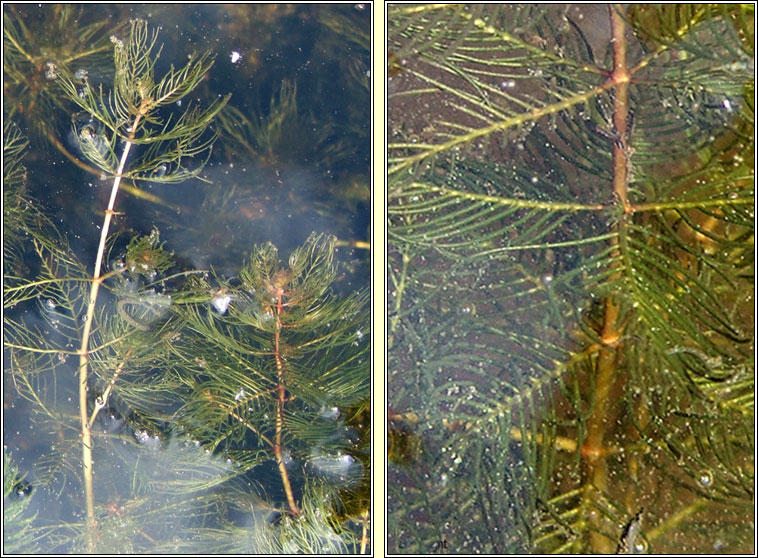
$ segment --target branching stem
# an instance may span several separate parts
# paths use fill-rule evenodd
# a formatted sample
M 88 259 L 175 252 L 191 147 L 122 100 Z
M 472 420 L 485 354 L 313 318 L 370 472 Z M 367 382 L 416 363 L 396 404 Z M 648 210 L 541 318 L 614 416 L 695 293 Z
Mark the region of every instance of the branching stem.
M 587 478 L 594 489 L 605 493 L 608 482 L 604 445 L 604 437 L 610 421 L 609 413 L 612 390 L 618 378 L 616 364 L 618 345 L 617 341 L 622 335 L 619 322 L 619 304 L 612 296 L 605 300 L 604 317 L 600 335 L 603 346 L 596 359 L 594 405 L 587 427 L 587 436 L 582 451 L 587 467 Z M 628 92 L 629 74 L 627 63 L 625 31 L 626 27 L 619 5 L 609 6 L 613 51 L 613 70 L 611 79 L 616 85 L 613 91 L 614 109 L 613 118 L 615 142 L 613 148 L 613 188 L 614 196 L 623 208 L 626 216 L 631 211 L 627 195 L 629 176 L 629 158 L 630 154 L 628 122 Z M 611 540 L 599 533 L 597 529 L 592 529 L 590 545 L 594 552 L 609 553 L 613 551 Z M 623 233 L 624 219 L 614 224 L 615 232 Z M 616 249 L 612 266 L 617 267 L 619 254 Z M 615 246 L 619 246 L 619 237 L 614 237 L 609 241 Z
M 109 228 L 114 212 L 115 202 L 122 177 L 132 144 L 134 134 L 142 118 L 142 114 L 137 114 L 124 148 L 114 180 L 107 209 L 105 213 L 92 281 L 82 336 L 80 352 L 79 381 L 79 406 L 81 427 L 83 470 L 87 517 L 88 549 L 90 553 L 94 553 L 95 533 L 95 521 L 92 443 L 91 429 L 88 417 L 87 406 L 89 352 L 88 347 L 99 289 L 102 281 L 101 270 Z

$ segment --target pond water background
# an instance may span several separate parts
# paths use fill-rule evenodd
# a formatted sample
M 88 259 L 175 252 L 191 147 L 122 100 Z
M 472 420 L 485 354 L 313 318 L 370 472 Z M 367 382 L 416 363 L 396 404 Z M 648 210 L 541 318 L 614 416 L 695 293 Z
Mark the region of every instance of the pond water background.
M 147 234 L 156 228 L 165 247 L 188 269 L 206 269 L 219 278 L 233 278 L 254 245 L 273 242 L 283 260 L 314 231 L 338 237 L 339 279 L 332 289 L 344 294 L 368 288 L 370 257 L 367 247 L 370 233 L 370 8 L 362 5 L 87 5 L 86 10 L 74 10 L 75 26 L 106 20 L 102 33 L 118 26 L 121 37 L 129 19 L 146 19 L 151 29 L 160 28 L 158 44 L 164 44 L 155 74 L 160 77 L 172 66 L 181 67 L 191 52 L 213 51 L 217 59 L 199 87 L 186 100 L 206 105 L 216 97 L 231 93 L 229 105 L 252 122 L 265 126 L 279 116 L 285 124 L 252 150 L 222 130 L 200 179 L 178 184 L 141 183 L 136 185 L 153 197 L 146 199 L 121 191 L 115 206 L 119 214 L 110 231 Z M 27 170 L 27 189 L 91 272 L 111 183 L 75 166 L 51 140 L 54 136 L 68 152 L 77 153 L 70 128 L 77 110 L 29 102 L 23 83 L 6 100 L 5 112 L 31 142 L 22 160 Z M 50 448 L 60 433 L 41 431 L 30 417 L 32 406 L 15 394 L 7 363 L 4 367 L 4 445 L 32 488 L 31 512 L 43 523 L 80 521 L 81 498 L 78 481 L 65 481 L 55 494 L 38 485 L 35 472 L 40 459 L 49 459 Z M 30 53 L 60 47 L 61 37 L 45 36 L 46 23 L 61 16 L 60 6 L 31 4 L 4 6 L 5 21 L 21 22 L 40 43 L 29 45 Z M 69 413 L 76 413 L 75 364 L 71 362 L 71 376 L 55 386 L 60 400 L 70 399 Z M 89 79 L 109 89 L 112 69 L 89 68 Z M 67 550 L 60 540 L 39 540 L 42 550 Z M 38 306 L 12 310 L 24 313 L 26 321 L 44 310 Z M 208 459 L 208 471 L 223 471 L 227 465 Z M 123 489 L 128 490 L 127 470 L 104 474 L 124 475 Z M 25 89 L 33 91 L 39 85 L 31 75 Z M 282 109 L 289 97 L 291 110 Z M 124 460 L 139 460 L 136 454 Z

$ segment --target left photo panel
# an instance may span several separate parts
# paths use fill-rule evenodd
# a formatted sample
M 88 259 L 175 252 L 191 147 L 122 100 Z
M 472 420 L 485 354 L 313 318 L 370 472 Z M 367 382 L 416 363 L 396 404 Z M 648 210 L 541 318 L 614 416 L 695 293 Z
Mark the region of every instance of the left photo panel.
M 3 406 L 4 553 L 371 554 L 373 550 L 371 479 L 371 353 L 372 4 L 7 4 L 3 4 Z

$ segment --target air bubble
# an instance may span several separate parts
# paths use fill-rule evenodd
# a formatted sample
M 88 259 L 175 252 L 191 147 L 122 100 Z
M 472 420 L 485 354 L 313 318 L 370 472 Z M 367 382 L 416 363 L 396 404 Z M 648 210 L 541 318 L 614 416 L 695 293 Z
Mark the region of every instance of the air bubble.
M 464 316 L 475 316 L 477 312 L 476 305 L 472 303 L 467 303 L 458 310 L 458 314 Z
M 213 298 L 211 299 L 211 303 L 215 310 L 221 315 L 225 314 L 232 299 L 232 297 L 225 292 L 227 291 L 220 289 L 215 292 Z
M 713 475 L 711 471 L 707 470 L 703 470 L 698 473 L 698 481 L 703 487 L 710 488 L 713 484 Z
M 286 465 L 290 464 L 293 460 L 292 453 L 287 448 L 283 448 L 282 453 L 282 462 Z
M 80 138 L 84 141 L 92 141 L 95 136 L 95 128 L 91 125 L 88 124 L 81 127 L 79 134 Z
M 634 554 L 646 554 L 648 549 L 648 543 L 644 538 L 640 538 L 639 540 L 635 542 L 634 547 Z
M 47 69 L 45 75 L 46 79 L 50 80 L 54 80 L 58 78 L 58 72 L 56 64 L 52 62 L 46 62 Z
M 325 453 L 320 448 L 316 448 L 310 452 L 309 465 L 314 472 L 318 475 L 329 480 L 347 483 L 348 486 L 356 484 L 359 480 L 362 474 L 363 470 L 362 464 L 349 454 L 339 452 L 332 454 Z
M 322 406 L 319 413 L 320 417 L 330 420 L 335 420 L 340 417 L 340 413 L 339 408 L 334 406 L 330 407 Z
M 31 495 L 33 488 L 31 484 L 28 481 L 22 480 L 13 485 L 13 493 L 17 499 L 21 500 L 26 498 Z

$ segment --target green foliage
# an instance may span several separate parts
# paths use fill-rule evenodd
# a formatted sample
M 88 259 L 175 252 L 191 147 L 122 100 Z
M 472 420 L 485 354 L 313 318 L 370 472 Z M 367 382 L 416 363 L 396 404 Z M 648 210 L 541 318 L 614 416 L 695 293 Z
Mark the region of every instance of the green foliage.
M 23 152 L 28 143 L 23 137 L 21 133 L 10 121 L 6 121 L 3 132 L 4 141 L 3 150 L 3 222 L 7 232 L 3 240 L 3 258 L 9 267 L 18 262 L 21 248 L 23 231 L 27 227 L 28 211 L 24 212 L 24 208 L 29 202 L 25 198 L 25 185 L 27 172 L 25 167 L 22 163 Z
M 622 528 L 643 507 L 635 546 L 659 552 L 751 551 L 751 526 L 745 521 L 727 529 L 728 517 L 748 517 L 753 505 L 754 398 L 753 333 L 753 18 L 751 6 L 636 6 L 623 14 L 617 7 L 400 5 L 389 8 L 389 399 L 395 431 L 414 441 L 414 452 L 399 453 L 389 479 L 390 552 L 424 553 L 446 541 L 449 552 L 613 552 L 622 537 Z M 705 541 L 692 534 L 705 520 L 720 534 Z
M 161 49 L 156 49 L 157 31 L 149 32 L 146 21 L 134 20 L 131 24 L 129 37 L 123 40 L 113 35 L 115 72 L 112 91 L 106 94 L 101 85 L 96 89 L 91 86 L 87 76 L 61 76 L 61 84 L 68 96 L 91 117 L 74 129 L 84 156 L 98 168 L 109 175 L 135 179 L 149 179 L 154 182 L 181 182 L 199 174 L 205 162 L 192 169 L 188 168 L 186 159 L 206 154 L 206 160 L 215 137 L 203 138 L 204 133 L 209 125 L 228 100 L 228 96 L 216 100 L 205 109 L 187 106 L 179 117 L 162 117 L 158 112 L 182 99 L 195 89 L 214 61 L 209 54 L 190 57 L 190 61 L 183 68 L 176 70 L 172 67 L 159 82 L 155 81 L 155 68 Z M 121 154 L 118 150 L 121 141 L 146 145 L 147 149 L 136 164 L 119 172 Z
M 3 454 L 3 479 L 4 483 L 3 524 L 4 537 L 3 542 L 3 551 L 9 553 L 25 552 L 29 553 L 38 551 L 39 547 L 34 537 L 34 532 L 32 524 L 37 514 L 30 514 L 26 511 L 31 501 L 30 497 L 32 489 L 30 485 L 19 476 L 19 470 L 14 464 L 9 453 L 4 447 Z
M 193 280 L 192 289 L 198 302 L 177 301 L 184 324 L 181 336 L 172 342 L 172 349 L 163 370 L 184 386 L 183 405 L 175 413 L 176 419 L 198 438 L 211 441 L 214 449 L 220 448 L 255 459 L 255 463 L 270 461 L 277 432 L 276 418 L 281 408 L 285 423 L 280 442 L 292 456 L 307 461 L 322 451 L 328 456 L 340 450 L 355 454 L 340 434 L 344 422 L 320 418 L 328 407 L 346 410 L 367 398 L 369 393 L 368 358 L 368 300 L 365 293 L 338 300 L 327 291 L 335 276 L 333 261 L 334 237 L 313 236 L 290 256 L 288 268 L 281 268 L 276 249 L 270 244 L 257 248 L 240 272 L 240 286 L 213 287 L 206 279 Z M 277 394 L 282 383 L 286 386 L 286 401 L 283 405 Z
M 220 113 L 220 122 L 231 141 L 237 148 L 261 158 L 262 163 L 275 161 L 275 154 L 281 151 L 284 142 L 294 141 L 293 128 L 297 122 L 296 85 L 287 81 L 283 81 L 278 95 L 272 95 L 267 112 L 262 110 L 251 120 L 241 111 L 231 106 Z
M 3 6 L 3 65 L 6 102 L 4 106 L 5 116 L 16 118 L 23 122 L 23 127 L 45 136 L 54 143 L 60 143 L 54 136 L 56 124 L 60 122 L 61 108 L 64 113 L 69 109 L 56 79 L 61 75 L 73 76 L 80 68 L 87 67 L 91 74 L 99 74 L 110 65 L 111 46 L 107 34 L 117 32 L 121 26 L 110 28 L 108 20 L 103 19 L 90 21 L 84 7 L 67 4 L 52 6 L 47 17 L 25 17 L 25 12 L 16 5 Z

